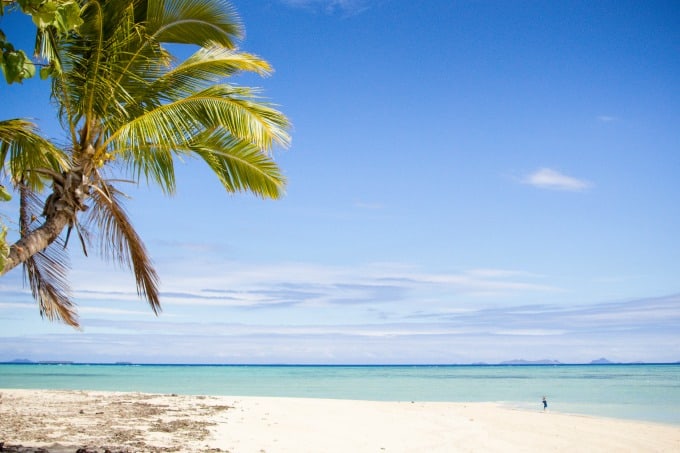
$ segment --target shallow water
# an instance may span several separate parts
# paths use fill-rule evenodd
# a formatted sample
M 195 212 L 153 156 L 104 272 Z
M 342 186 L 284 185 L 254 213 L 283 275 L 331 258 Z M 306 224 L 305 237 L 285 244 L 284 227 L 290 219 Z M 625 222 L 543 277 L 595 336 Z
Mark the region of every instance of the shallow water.
M 321 366 L 172 365 L 0 364 L 0 388 L 56 389 L 124 391 L 161 393 L 306 397 L 398 401 L 493 401 L 520 408 L 542 410 L 541 397 L 546 395 L 550 411 L 555 411 L 680 424 L 680 364 L 648 365 L 467 366 Z

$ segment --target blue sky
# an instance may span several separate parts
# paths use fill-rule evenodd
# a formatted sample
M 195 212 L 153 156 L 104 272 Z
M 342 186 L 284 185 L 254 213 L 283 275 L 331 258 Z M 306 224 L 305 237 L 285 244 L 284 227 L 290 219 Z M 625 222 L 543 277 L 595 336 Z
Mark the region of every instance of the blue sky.
M 267 202 L 248 195 L 228 196 L 206 170 L 191 160 L 179 168 L 178 195 L 168 200 L 156 188 L 130 188 L 129 212 L 152 256 L 162 280 L 162 314 L 157 318 L 137 296 L 131 276 L 94 257 L 84 259 L 72 240 L 72 281 L 83 331 L 42 320 L 17 269 L 0 280 L 0 359 L 212 363 L 454 363 L 497 362 L 516 358 L 585 362 L 602 357 L 618 361 L 679 361 L 680 357 L 680 7 L 675 1 L 548 1 L 266 0 L 233 2 L 245 23 L 246 37 L 240 47 L 268 59 L 276 71 L 269 79 L 242 78 L 238 82 L 257 86 L 292 119 L 292 146 L 275 154 L 289 181 L 285 199 Z M 0 85 L 2 117 L 32 116 L 50 136 L 59 134 L 43 83 L 34 79 L 19 87 Z M 17 17 L 5 16 L 0 26 L 14 40 Z

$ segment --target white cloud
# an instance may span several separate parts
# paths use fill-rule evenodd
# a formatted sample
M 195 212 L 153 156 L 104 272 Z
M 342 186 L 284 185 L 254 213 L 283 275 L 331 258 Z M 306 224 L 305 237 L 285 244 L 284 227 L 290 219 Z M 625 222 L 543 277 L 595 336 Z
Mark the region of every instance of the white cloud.
M 583 191 L 591 187 L 591 182 L 565 175 L 555 170 L 548 168 L 542 168 L 525 177 L 522 181 L 526 184 L 529 184 L 539 188 L 546 189 L 566 191 Z
M 280 0 L 285 4 L 291 7 L 300 8 L 316 11 L 322 11 L 328 14 L 339 13 L 351 15 L 358 14 L 368 9 L 375 0 Z

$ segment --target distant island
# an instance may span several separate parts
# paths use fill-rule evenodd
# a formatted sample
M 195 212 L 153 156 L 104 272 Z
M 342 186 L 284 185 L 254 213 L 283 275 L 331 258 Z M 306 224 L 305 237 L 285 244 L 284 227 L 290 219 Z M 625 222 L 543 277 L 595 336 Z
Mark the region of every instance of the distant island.
M 590 362 L 590 364 L 611 364 L 614 363 L 605 358 L 600 358 Z

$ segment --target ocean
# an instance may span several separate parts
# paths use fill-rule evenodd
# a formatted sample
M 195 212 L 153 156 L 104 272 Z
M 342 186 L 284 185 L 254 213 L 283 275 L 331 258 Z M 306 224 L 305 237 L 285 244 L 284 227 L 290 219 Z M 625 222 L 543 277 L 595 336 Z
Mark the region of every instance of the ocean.
M 507 406 L 530 410 L 542 410 L 542 397 L 547 396 L 550 411 L 680 424 L 680 364 L 638 365 L 451 365 L 376 366 L 194 365 L 22 364 L 0 364 L 0 388 L 92 390 L 201 395 L 264 396 L 401 401 L 497 402 Z

